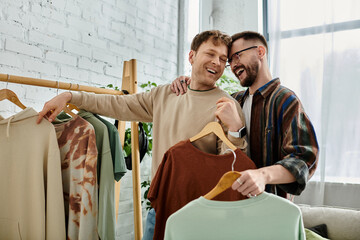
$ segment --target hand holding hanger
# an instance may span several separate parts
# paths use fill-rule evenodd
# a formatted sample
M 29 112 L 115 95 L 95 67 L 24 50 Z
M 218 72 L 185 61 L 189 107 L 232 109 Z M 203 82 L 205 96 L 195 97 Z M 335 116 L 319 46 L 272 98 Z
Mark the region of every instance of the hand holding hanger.
M 241 119 L 238 112 L 236 105 L 237 103 L 230 99 L 225 97 L 221 97 L 217 102 L 216 105 L 217 109 L 215 112 L 215 116 L 224 124 L 229 128 L 229 131 L 236 132 L 243 127 L 244 127 L 244 123 Z
M 203 197 L 209 200 L 212 199 L 230 187 L 233 183 L 241 174 L 240 172 L 234 171 L 234 165 L 236 161 L 236 155 L 234 151 L 230 149 L 226 150 L 232 151 L 232 152 L 234 156 L 234 160 L 232 164 L 232 171 L 229 171 L 224 174 L 219 181 L 215 187 L 208 193 Z
M 268 184 L 282 184 L 291 183 L 296 181 L 295 177 L 283 166 L 278 164 L 279 165 L 274 165 L 257 169 L 247 170 L 241 172 L 241 176 L 233 183 L 232 188 L 237 191 L 244 195 L 253 196 L 258 195 L 265 191 L 265 186 Z
M 221 126 L 218 122 L 209 122 L 201 131 L 201 132 L 194 136 L 195 137 L 190 138 L 190 142 L 196 141 L 197 140 L 211 133 L 213 133 L 223 141 L 228 147 L 234 151 L 237 149 L 227 138 Z
M 53 98 L 50 101 L 46 102 L 42 110 L 39 114 L 37 121 L 38 125 L 40 123 L 43 117 L 47 116 L 49 122 L 52 122 L 59 113 L 65 108 L 67 103 L 71 100 L 72 96 L 73 95 L 69 92 L 64 92 Z
M 256 196 L 263 192 L 265 189 L 265 182 L 264 175 L 261 175 L 261 173 L 258 168 L 254 170 L 248 170 L 241 172 L 241 175 L 233 182 L 232 187 L 233 190 L 236 190 L 242 194 L 242 195 L 250 197 Z

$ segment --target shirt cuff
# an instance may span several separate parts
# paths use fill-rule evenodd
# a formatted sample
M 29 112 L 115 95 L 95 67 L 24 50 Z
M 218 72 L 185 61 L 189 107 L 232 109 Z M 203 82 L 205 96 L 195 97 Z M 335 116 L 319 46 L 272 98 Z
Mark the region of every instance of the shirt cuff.
M 227 136 L 230 141 L 238 148 L 239 148 L 246 153 L 246 149 L 248 145 L 245 139 L 247 137 L 238 138 L 233 136 L 228 133 Z
M 82 95 L 80 92 L 71 92 L 72 96 L 71 101 L 70 99 L 70 103 L 75 105 L 76 106 L 80 108 Z

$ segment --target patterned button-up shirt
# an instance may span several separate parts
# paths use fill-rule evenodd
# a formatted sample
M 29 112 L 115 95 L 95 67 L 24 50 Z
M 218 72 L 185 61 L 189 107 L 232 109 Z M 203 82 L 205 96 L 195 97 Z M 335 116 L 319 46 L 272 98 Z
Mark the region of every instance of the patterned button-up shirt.
M 250 139 L 249 138 L 251 159 L 253 160 L 258 168 L 277 164 L 281 165 L 291 172 L 297 180 L 293 183 L 274 186 L 266 185 L 266 191 L 285 197 L 286 193 L 298 195 L 303 191 L 309 178 L 313 175 L 317 165 L 318 155 L 318 144 L 313 126 L 305 112 L 300 101 L 292 91 L 285 87 L 280 85 L 280 80 L 276 78 L 258 89 L 254 94 L 251 110 Z M 232 96 L 237 99 L 242 107 L 249 94 L 249 90 L 235 93 Z

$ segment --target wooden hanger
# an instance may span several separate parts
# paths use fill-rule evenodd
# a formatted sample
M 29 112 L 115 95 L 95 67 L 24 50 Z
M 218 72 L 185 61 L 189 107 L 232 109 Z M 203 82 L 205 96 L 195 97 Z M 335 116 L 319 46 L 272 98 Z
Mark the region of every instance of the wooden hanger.
M 241 176 L 240 172 L 234 171 L 228 171 L 230 172 L 226 172 L 221 178 L 215 187 L 208 193 L 203 197 L 209 200 L 211 200 L 212 199 L 227 189 L 231 187 L 234 181 Z
M 15 104 L 22 109 L 25 109 L 26 107 L 27 106 L 23 105 L 17 96 L 14 92 L 8 89 L 1 89 L 0 92 L 0 101 L 4 100 L 6 99 Z
M 81 111 L 80 110 L 77 106 L 73 105 L 75 104 L 67 103 L 67 108 L 71 110 L 75 110 L 74 109 L 77 111 Z
M 66 105 L 63 109 L 63 111 L 72 117 L 75 117 L 77 115 L 71 111 Z
M 218 182 L 216 186 L 208 193 L 203 197 L 209 200 L 211 200 L 212 199 L 227 189 L 232 186 L 233 182 L 239 177 L 241 176 L 241 173 L 237 171 L 234 171 L 234 165 L 236 161 L 236 155 L 235 151 L 228 149 L 224 152 L 229 151 L 233 152 L 234 158 L 231 168 L 232 170 L 225 173 Z
M 68 104 L 63 108 L 63 111 L 72 117 L 74 117 L 77 115 L 73 112 L 72 111 L 72 110 L 76 109 L 74 110 L 80 111 L 78 107 L 70 103 L 66 103 Z
M 209 122 L 201 131 L 201 132 L 194 136 L 195 137 L 190 138 L 190 142 L 196 141 L 197 140 L 211 133 L 213 133 L 219 137 L 230 149 L 234 151 L 237 149 L 230 141 L 225 135 L 225 134 L 221 126 L 218 122 Z

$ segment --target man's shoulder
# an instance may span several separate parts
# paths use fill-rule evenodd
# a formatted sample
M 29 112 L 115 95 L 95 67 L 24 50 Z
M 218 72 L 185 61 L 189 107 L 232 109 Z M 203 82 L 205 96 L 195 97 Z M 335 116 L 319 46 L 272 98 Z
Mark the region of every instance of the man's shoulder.
M 274 107 L 277 108 L 290 108 L 288 107 L 294 108 L 298 108 L 302 109 L 302 104 L 295 92 L 284 86 L 280 85 L 270 94 L 269 103 L 273 103 Z
M 163 84 L 159 85 L 155 87 L 151 88 L 151 91 L 159 92 L 166 91 L 171 91 L 170 86 L 170 84 Z
M 226 97 L 230 99 L 235 101 L 236 102 L 237 102 L 234 96 L 233 95 L 233 94 L 230 95 L 229 93 L 219 88 L 218 89 L 218 97 Z
M 156 98 L 162 95 L 170 95 L 168 94 L 172 93 L 170 86 L 170 84 L 165 84 L 163 85 L 159 85 L 155 87 L 151 88 L 151 90 L 146 92 L 142 92 L 142 94 L 152 96 L 150 97 Z
M 246 91 L 244 90 L 237 92 L 231 94 L 232 97 L 238 101 L 243 97 Z
M 295 92 L 288 88 L 282 85 L 278 85 L 276 89 L 275 89 L 271 95 L 271 98 L 281 99 L 285 98 L 289 98 L 294 100 L 296 101 L 300 101 Z

